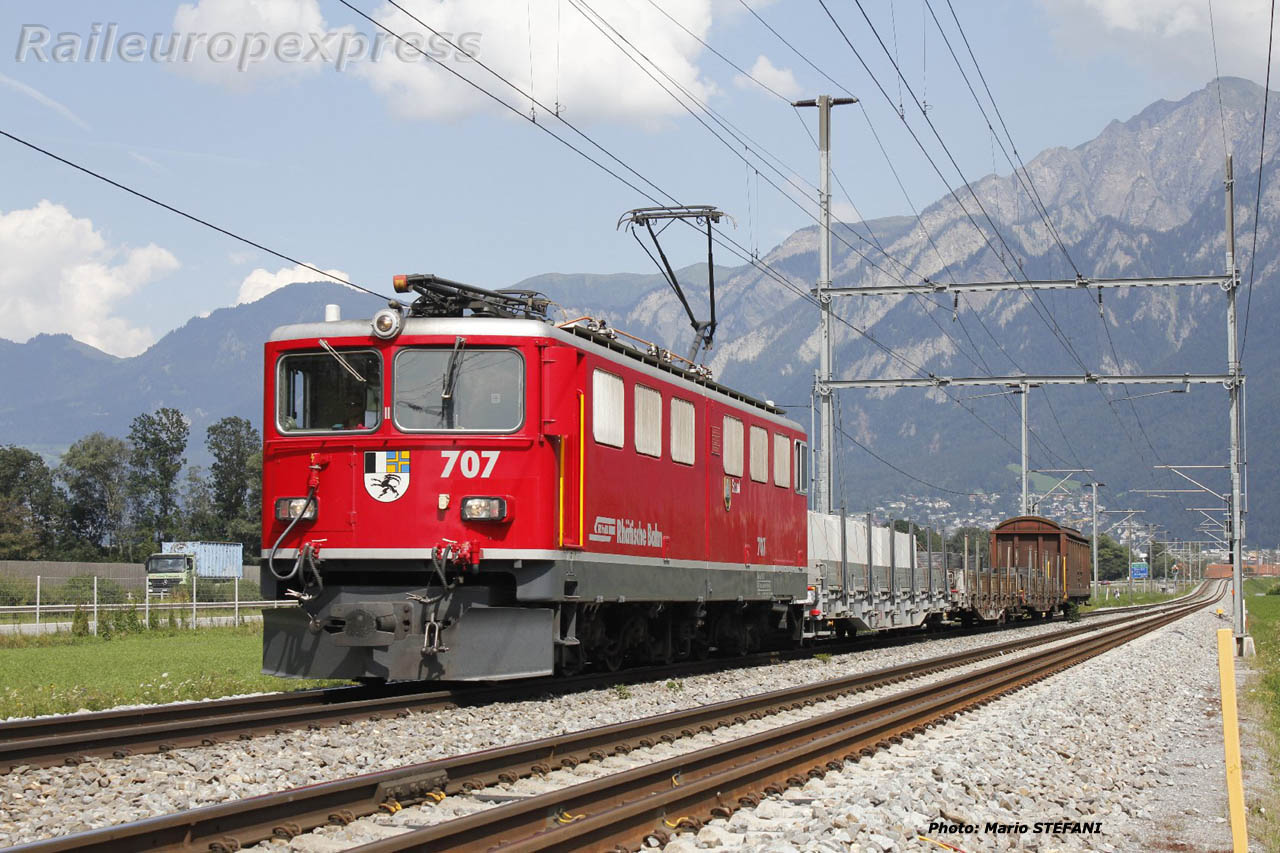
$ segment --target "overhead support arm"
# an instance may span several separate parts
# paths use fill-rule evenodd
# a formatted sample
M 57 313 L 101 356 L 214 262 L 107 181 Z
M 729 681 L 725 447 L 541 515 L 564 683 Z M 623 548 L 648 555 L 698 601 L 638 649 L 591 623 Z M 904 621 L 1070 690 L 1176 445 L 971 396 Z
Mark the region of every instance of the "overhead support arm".
M 1169 287 L 1190 286 L 1217 286 L 1225 288 L 1229 286 L 1230 280 L 1228 276 L 1219 274 L 1202 276 L 1172 276 L 1148 278 L 1117 278 L 1093 279 L 1081 277 L 1075 279 L 954 283 L 949 284 L 926 279 L 920 284 L 881 285 L 858 287 L 831 287 L 826 290 L 833 295 L 888 295 L 917 293 L 922 294 L 992 292 L 1036 290 L 1074 290 L 1092 288 Z
M 1086 373 L 1081 375 L 1023 375 L 980 377 L 950 377 L 931 374 L 925 377 L 911 377 L 846 380 L 832 380 L 827 384 L 832 388 L 860 388 L 869 389 L 891 387 L 1002 386 L 1010 387 L 1056 385 L 1161 384 L 1189 385 L 1194 384 L 1226 384 L 1236 378 L 1229 374 L 1135 374 L 1127 375 Z
M 1210 494 L 1229 505 L 1230 501 L 1230 497 L 1207 486 L 1178 469 L 1185 467 L 1189 468 L 1193 467 L 1198 468 L 1223 468 L 1227 466 L 1186 466 L 1160 465 L 1155 467 L 1160 469 L 1169 470 L 1198 487 L 1196 490 L 1182 490 L 1188 492 L 1202 492 Z

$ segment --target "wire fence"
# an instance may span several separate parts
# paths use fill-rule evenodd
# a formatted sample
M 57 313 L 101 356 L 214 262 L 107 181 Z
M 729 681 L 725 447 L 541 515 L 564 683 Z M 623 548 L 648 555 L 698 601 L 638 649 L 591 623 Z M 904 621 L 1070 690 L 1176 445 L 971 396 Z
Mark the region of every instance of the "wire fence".
M 294 601 L 263 601 L 256 567 L 246 567 L 245 578 L 190 578 L 167 586 L 148 580 L 143 566 L 134 564 L 30 562 L 0 561 L 0 634 L 39 634 L 63 631 L 98 635 L 117 625 L 135 630 L 150 627 L 203 627 L 211 625 L 233 625 L 260 618 L 261 609 L 296 606 Z

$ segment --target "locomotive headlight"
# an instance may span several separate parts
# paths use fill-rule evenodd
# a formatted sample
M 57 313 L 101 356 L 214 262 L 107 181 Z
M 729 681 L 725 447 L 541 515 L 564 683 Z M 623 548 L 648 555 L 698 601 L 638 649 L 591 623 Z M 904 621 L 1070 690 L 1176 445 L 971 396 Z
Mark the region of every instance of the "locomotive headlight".
M 465 521 L 502 521 L 507 519 L 507 503 L 505 499 L 496 497 L 469 497 L 463 499 L 461 503 L 461 518 Z
M 309 503 L 306 497 L 299 497 L 295 498 L 278 498 L 275 503 L 275 516 L 277 520 L 286 522 L 300 517 L 304 520 L 311 521 L 317 517 L 318 499 L 312 499 Z
M 393 308 L 384 308 L 376 313 L 372 319 L 372 331 L 375 336 L 384 340 L 394 339 L 401 332 L 403 325 L 403 319 L 401 313 Z

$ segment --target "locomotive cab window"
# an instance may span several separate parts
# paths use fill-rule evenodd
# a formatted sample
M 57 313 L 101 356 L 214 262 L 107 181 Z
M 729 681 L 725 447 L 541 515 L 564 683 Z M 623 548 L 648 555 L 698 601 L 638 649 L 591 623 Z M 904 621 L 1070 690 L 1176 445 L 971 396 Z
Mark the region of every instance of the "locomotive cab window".
M 277 376 L 277 424 L 281 432 L 354 431 L 372 430 L 380 424 L 382 387 L 381 360 L 375 351 L 333 350 L 329 351 L 289 354 L 280 358 Z
M 807 444 L 797 439 L 794 443 L 794 455 L 795 463 L 793 467 L 795 474 L 795 491 L 800 494 L 808 494 L 808 479 L 809 461 Z
M 725 475 L 741 477 L 743 473 L 744 429 L 742 421 L 734 417 L 724 416 L 723 421 L 723 465 Z
M 393 406 L 394 422 L 403 431 L 513 432 L 522 425 L 524 410 L 524 359 L 516 350 L 470 347 L 460 337 L 453 346 L 403 349 L 395 359 Z
M 768 482 L 768 434 L 765 429 L 751 425 L 749 434 L 750 438 L 750 476 L 753 481 L 763 483 Z

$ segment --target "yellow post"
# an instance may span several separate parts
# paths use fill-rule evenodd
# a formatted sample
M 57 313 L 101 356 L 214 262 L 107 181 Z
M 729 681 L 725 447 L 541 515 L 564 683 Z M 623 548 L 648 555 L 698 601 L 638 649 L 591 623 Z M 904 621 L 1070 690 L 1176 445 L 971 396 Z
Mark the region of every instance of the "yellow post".
M 1217 640 L 1223 715 L 1224 745 L 1229 812 L 1233 841 L 1233 853 L 1246 853 L 1248 846 L 1245 816 L 1234 669 L 1235 640 L 1231 629 L 1223 628 L 1218 630 Z

